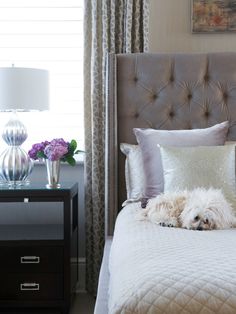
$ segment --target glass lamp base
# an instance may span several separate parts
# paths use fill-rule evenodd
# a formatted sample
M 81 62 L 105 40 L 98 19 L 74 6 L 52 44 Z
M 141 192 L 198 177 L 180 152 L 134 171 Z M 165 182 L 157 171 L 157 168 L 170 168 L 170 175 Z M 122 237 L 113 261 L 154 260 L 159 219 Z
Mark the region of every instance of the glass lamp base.
M 1 154 L 0 159 L 0 176 L 3 182 L 5 182 L 10 186 L 15 186 L 26 185 L 28 181 L 27 178 L 31 172 L 33 167 L 33 163 L 30 159 L 25 151 L 19 146 L 11 146 L 8 148 Z
M 1 181 L 0 185 L 7 186 L 10 188 L 18 187 L 22 186 L 26 186 L 30 184 L 30 180 L 16 181 L 7 181 L 3 180 L 5 181 Z
M 0 156 L 0 177 L 2 181 L 9 186 L 20 186 L 28 184 L 27 178 L 31 172 L 33 168 L 33 163 L 26 152 L 21 148 L 21 144 L 26 140 L 27 136 L 27 131 L 25 127 L 18 117 L 16 113 L 17 112 L 13 112 L 13 116 L 5 126 L 3 132 L 2 136 L 4 140 L 8 145 L 8 147 Z

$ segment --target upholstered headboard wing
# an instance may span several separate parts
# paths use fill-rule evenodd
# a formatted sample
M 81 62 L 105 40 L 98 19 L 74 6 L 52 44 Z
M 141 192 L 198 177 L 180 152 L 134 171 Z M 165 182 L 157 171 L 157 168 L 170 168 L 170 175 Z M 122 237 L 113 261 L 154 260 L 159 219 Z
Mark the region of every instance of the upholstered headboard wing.
M 119 149 L 120 142 L 136 143 L 132 128 L 137 127 L 161 129 L 187 129 L 208 127 L 226 120 L 230 120 L 230 127 L 227 140 L 236 141 L 236 53 L 231 53 L 189 54 L 152 54 L 151 53 L 108 55 L 107 97 L 106 110 L 107 108 L 106 146 L 106 211 L 107 233 L 112 234 L 116 216 L 126 196 L 124 172 L 124 165 L 125 159 Z

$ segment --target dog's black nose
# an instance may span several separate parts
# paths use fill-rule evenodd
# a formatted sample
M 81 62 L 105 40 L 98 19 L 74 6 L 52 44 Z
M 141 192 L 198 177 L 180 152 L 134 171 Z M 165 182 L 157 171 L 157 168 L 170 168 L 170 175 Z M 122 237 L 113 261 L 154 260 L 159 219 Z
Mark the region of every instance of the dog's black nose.
M 202 231 L 203 229 L 200 225 L 199 227 L 198 225 L 197 230 Z

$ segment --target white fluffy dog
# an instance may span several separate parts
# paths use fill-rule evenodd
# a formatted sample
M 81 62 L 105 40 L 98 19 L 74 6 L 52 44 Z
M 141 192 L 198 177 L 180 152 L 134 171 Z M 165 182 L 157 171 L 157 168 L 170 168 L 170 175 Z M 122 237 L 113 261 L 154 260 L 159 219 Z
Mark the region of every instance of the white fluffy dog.
M 201 188 L 197 188 L 191 191 L 187 191 L 168 193 L 159 195 L 149 201 L 146 208 L 142 210 L 140 219 L 149 220 L 162 226 L 175 227 L 180 227 L 195 230 L 227 229 L 236 226 L 236 220 L 231 206 L 225 198 L 221 190 L 212 188 L 208 189 Z

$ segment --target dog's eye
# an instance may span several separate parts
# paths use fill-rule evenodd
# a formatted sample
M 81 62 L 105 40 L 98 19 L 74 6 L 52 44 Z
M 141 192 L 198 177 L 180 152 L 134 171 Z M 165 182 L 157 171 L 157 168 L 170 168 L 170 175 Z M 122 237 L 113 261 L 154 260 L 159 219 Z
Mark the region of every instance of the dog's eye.
M 200 220 L 199 219 L 199 216 L 195 216 L 194 219 L 196 221 Z
M 209 223 L 209 220 L 207 219 L 205 219 L 204 223 L 207 224 Z

